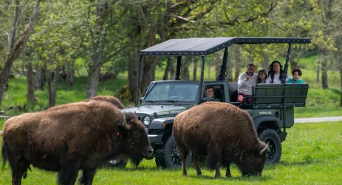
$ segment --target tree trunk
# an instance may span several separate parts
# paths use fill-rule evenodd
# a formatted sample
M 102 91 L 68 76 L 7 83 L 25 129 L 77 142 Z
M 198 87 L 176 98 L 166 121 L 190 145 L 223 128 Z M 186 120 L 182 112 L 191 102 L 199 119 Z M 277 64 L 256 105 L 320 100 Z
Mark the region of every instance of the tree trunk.
M 197 60 L 198 59 L 194 58 L 193 63 L 193 81 L 196 81 L 197 79 Z
M 97 94 L 98 80 L 99 82 L 100 67 L 94 64 L 90 67 L 90 69 L 88 74 L 87 87 L 87 97 L 85 98 L 90 98 L 96 96 Z
M 323 55 L 319 52 L 322 50 L 318 49 L 317 50 L 317 56 L 318 54 L 317 58 L 317 62 L 316 75 L 316 82 L 319 83 L 320 79 L 320 69 L 321 61 L 320 63 L 322 56 L 320 55 Z
M 67 66 L 67 83 L 71 86 L 73 86 L 74 82 L 74 78 L 75 72 L 73 64 L 75 63 L 68 63 Z
M 170 57 L 167 57 L 167 61 L 166 66 L 164 71 L 163 80 L 168 80 L 169 79 L 170 69 L 170 65 L 172 65 L 172 63 L 170 62 L 172 62 Z
M 328 60 L 332 59 L 329 57 L 329 53 L 330 54 L 327 48 L 323 48 L 322 52 L 323 54 L 323 59 L 321 63 L 322 77 L 322 87 L 323 89 L 327 89 L 329 88 L 328 83 L 328 74 L 327 76 L 328 68 Z M 333 16 L 332 7 L 333 9 L 334 0 L 327 0 L 329 1 L 325 1 L 326 5 L 325 14 L 325 18 L 322 23 L 331 24 Z M 331 29 L 326 29 L 324 35 L 331 37 Z M 324 3 L 324 1 L 322 2 Z
M 192 59 L 192 57 L 183 57 L 183 59 L 181 67 L 181 80 L 188 80 L 190 79 L 189 64 L 191 63 Z
M 264 54 L 262 54 L 263 58 L 262 68 L 267 71 L 268 71 L 269 65 L 270 65 L 270 61 L 268 57 Z
M 34 93 L 34 80 L 33 69 L 31 61 L 30 60 L 27 64 L 27 72 L 26 76 L 27 82 L 27 100 L 28 102 L 32 102 L 37 101 L 37 100 Z
M 8 79 L 10 74 L 10 69 L 12 65 L 13 61 L 11 61 L 7 60 L 5 64 L 5 65 L 0 73 L 0 106 L 2 105 L 2 101 L 5 90 L 6 90 L 7 82 Z
M 189 80 L 190 79 L 189 66 L 185 65 L 184 64 L 181 68 L 181 76 L 182 76 L 181 80 Z
M 59 75 L 60 69 L 58 68 L 53 71 L 49 71 L 47 72 L 48 76 L 47 78 L 48 82 L 48 87 L 49 103 L 49 107 L 51 107 L 55 106 L 56 102 L 57 89 L 59 80 Z
M 176 73 L 175 75 L 176 71 L 174 63 L 175 63 L 174 60 L 175 62 L 175 58 L 171 58 L 170 61 L 171 59 L 170 72 L 170 78 L 171 80 L 175 80 L 176 76 L 175 78 Z
M 35 89 L 38 90 L 44 90 L 45 78 L 45 71 L 43 66 L 38 66 L 37 68 L 36 66 L 35 81 L 34 79 L 35 85 Z
M 141 70 L 136 68 L 138 68 L 138 49 L 136 48 L 134 48 L 133 54 L 130 59 L 130 61 L 134 61 L 136 62 L 131 62 L 129 63 L 128 76 L 129 83 L 128 86 L 128 90 L 129 90 L 127 94 L 122 95 L 122 98 L 120 98 L 125 100 L 123 101 L 134 101 L 135 96 L 136 92 L 137 78 L 138 74 L 138 70 Z M 140 77 L 140 82 L 141 80 L 141 75 Z
M 338 44 L 337 56 L 337 62 L 336 62 L 339 69 L 340 75 L 340 86 L 341 90 L 340 95 L 340 105 L 338 106 L 342 107 L 342 71 L 341 56 L 341 44 L 340 42 L 336 43 Z
M 3 96 L 6 89 L 8 78 L 10 74 L 10 70 L 12 66 L 14 61 L 19 57 L 19 55 L 25 46 L 29 37 L 31 33 L 32 27 L 38 13 L 39 8 L 40 0 L 36 0 L 36 5 L 30 18 L 29 22 L 27 26 L 17 41 L 15 41 L 17 28 L 18 26 L 19 19 L 20 13 L 20 7 L 19 0 L 16 0 L 16 12 L 13 24 L 12 34 L 10 36 L 9 52 L 5 58 L 5 64 L 1 71 L 0 72 L 0 106 L 1 108 Z
M 228 82 L 233 82 L 233 62 L 231 57 L 228 57 L 226 72 L 225 71 L 226 75 L 225 80 Z
M 327 64 L 328 66 L 327 62 L 328 64 L 327 60 L 328 56 L 326 55 L 328 55 L 326 50 L 324 48 L 323 53 L 323 59 L 321 63 L 322 79 L 322 87 L 323 89 L 327 89 L 329 88 L 328 83 L 328 78 L 327 71 L 328 73 Z
M 298 62 L 293 61 L 293 59 L 291 59 L 290 62 L 290 70 L 286 72 L 288 73 L 286 74 L 292 74 L 292 72 L 293 70 L 298 68 Z
M 234 82 L 237 82 L 240 75 L 241 67 L 242 67 L 241 65 L 245 63 L 241 62 L 240 48 L 239 46 L 235 48 L 234 56 L 236 69 L 235 74 Z M 245 71 L 245 69 L 242 70 Z
M 105 25 L 105 20 L 106 18 L 109 14 L 111 8 L 110 7 L 108 3 L 104 1 L 104 3 L 100 3 L 96 5 L 96 23 L 95 27 L 92 31 L 92 37 L 93 42 L 92 49 L 93 49 L 92 54 L 92 59 L 91 57 L 92 62 L 89 66 L 89 71 L 87 85 L 87 93 L 86 98 L 90 98 L 96 96 L 97 94 L 97 90 L 99 77 L 100 73 L 100 69 L 103 64 L 102 58 L 104 46 L 105 44 L 105 40 L 107 32 Z
M 341 63 L 339 67 L 340 69 L 340 85 L 341 89 L 340 96 L 340 107 L 342 107 L 342 66 Z
M 146 57 L 144 58 L 148 60 L 146 60 L 144 61 L 143 68 L 143 74 L 142 72 L 143 78 L 141 78 L 140 91 L 140 93 L 144 93 L 143 92 L 150 83 L 155 80 L 155 69 L 157 64 L 159 60 L 159 58 L 153 57 Z

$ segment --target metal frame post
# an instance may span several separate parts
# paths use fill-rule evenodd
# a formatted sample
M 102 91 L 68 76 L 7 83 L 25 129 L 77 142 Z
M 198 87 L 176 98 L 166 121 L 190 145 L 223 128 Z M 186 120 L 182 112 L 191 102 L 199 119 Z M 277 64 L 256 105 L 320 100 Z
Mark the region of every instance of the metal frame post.
M 224 53 L 221 67 L 220 71 L 220 75 L 218 76 L 218 80 L 220 81 L 224 81 L 225 79 L 225 74 L 227 66 L 228 52 L 228 47 L 226 47 L 224 51 Z
M 177 64 L 176 71 L 175 80 L 180 80 L 180 76 L 179 78 L 180 74 L 181 63 L 182 57 L 181 56 L 177 56 Z
M 199 89 L 198 93 L 199 91 L 199 96 L 198 103 L 201 103 L 202 97 L 202 95 L 203 91 L 202 93 L 204 82 L 203 84 L 204 78 L 204 73 L 205 61 L 205 57 L 203 54 L 201 57 L 202 61 L 201 68 L 201 73 L 200 82 Z

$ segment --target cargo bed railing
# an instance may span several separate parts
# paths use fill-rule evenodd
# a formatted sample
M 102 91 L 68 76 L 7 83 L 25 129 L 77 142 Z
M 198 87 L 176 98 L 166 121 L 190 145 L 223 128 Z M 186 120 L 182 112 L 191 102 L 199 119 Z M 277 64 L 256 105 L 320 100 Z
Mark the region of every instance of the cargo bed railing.
M 267 108 L 290 107 L 306 107 L 306 101 L 309 85 L 307 84 L 257 84 L 256 87 L 253 87 L 253 108 Z

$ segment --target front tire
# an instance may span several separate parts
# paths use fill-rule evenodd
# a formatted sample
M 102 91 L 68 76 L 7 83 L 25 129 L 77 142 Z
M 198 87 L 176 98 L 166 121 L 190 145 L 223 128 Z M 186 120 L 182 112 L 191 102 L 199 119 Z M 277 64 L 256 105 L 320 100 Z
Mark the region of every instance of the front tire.
M 269 151 L 268 152 L 268 157 L 266 161 L 266 164 L 275 164 L 279 163 L 281 157 L 282 149 L 281 142 L 279 136 L 274 130 L 270 129 L 265 129 L 267 130 L 262 131 L 259 136 L 259 139 L 267 144 L 268 144 Z
M 163 148 L 157 150 L 156 153 L 156 162 L 157 166 L 160 166 L 164 168 L 180 168 L 182 164 L 182 161 L 181 161 L 179 152 L 177 148 L 174 140 L 173 137 L 169 137 L 166 142 Z M 190 155 L 188 155 L 186 161 L 186 167 L 188 167 L 189 166 L 191 162 Z

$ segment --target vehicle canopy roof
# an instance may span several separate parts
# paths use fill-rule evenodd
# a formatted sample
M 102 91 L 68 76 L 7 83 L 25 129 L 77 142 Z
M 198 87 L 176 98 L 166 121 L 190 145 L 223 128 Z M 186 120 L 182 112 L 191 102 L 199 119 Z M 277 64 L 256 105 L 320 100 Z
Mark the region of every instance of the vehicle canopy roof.
M 211 54 L 220 50 L 225 49 L 223 56 L 222 63 L 219 76 L 218 76 L 217 80 L 225 80 L 225 75 L 227 63 L 228 53 L 228 47 L 234 44 L 269 44 L 273 43 L 282 44 L 288 44 L 289 46 L 284 69 L 285 73 L 287 73 L 287 69 L 291 48 L 291 44 L 307 44 L 311 43 L 311 39 L 307 38 L 297 38 L 275 37 L 215 37 L 211 38 L 193 38 L 175 39 L 171 39 L 161 43 L 145 49 L 139 51 L 139 56 L 138 71 L 137 80 L 137 84 L 136 89 L 139 89 L 141 63 L 144 56 L 177 56 L 177 64 L 175 76 L 175 80 L 180 80 L 180 72 L 182 56 L 201 56 L 202 60 L 201 68 L 200 85 L 198 92 L 202 92 L 203 80 L 204 72 L 205 56 Z M 135 105 L 138 106 L 138 99 L 139 91 L 136 91 Z
M 158 55 L 165 56 L 182 56 L 186 55 L 195 56 L 204 55 L 208 55 L 222 49 L 234 44 L 262 44 L 281 43 L 285 43 L 292 44 L 290 43 L 306 44 L 311 43 L 311 39 L 305 38 L 297 38 L 275 37 L 214 37 L 212 38 L 195 38 L 175 39 L 171 39 L 140 51 L 140 56 L 154 56 Z

